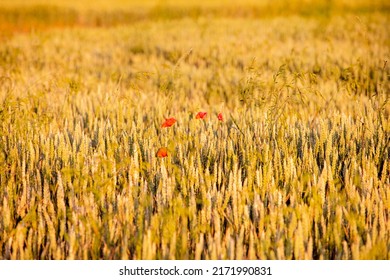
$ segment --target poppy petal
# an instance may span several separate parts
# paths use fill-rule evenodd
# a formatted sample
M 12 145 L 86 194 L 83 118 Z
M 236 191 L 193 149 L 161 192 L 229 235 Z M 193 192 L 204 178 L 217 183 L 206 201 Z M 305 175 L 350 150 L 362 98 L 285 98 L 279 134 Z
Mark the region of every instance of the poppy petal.
M 171 127 L 176 121 L 176 119 L 172 117 L 173 118 L 167 118 L 164 122 L 161 127 Z
M 163 157 L 167 157 L 168 155 L 168 153 L 167 148 L 163 147 L 162 147 L 160 148 L 159 148 L 156 154 L 156 157 L 163 158 Z
M 196 116 L 196 119 L 204 119 L 206 117 L 207 113 L 208 112 L 198 112 Z

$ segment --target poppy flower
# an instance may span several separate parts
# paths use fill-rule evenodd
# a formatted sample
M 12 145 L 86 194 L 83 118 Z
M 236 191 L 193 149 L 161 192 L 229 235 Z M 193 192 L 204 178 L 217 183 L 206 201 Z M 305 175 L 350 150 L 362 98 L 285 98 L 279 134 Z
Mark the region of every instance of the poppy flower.
M 163 123 L 161 127 L 163 128 L 166 127 L 171 127 L 176 121 L 176 119 L 172 117 L 173 118 L 167 118 L 164 123 Z
M 196 116 L 196 119 L 204 119 L 206 117 L 207 113 L 208 112 L 198 112 Z
M 219 121 L 223 121 L 223 117 L 222 113 L 219 113 L 218 116 L 217 116 Z
M 156 157 L 163 158 L 168 156 L 168 153 L 167 148 L 163 147 L 162 147 L 160 148 L 159 148 L 156 154 Z

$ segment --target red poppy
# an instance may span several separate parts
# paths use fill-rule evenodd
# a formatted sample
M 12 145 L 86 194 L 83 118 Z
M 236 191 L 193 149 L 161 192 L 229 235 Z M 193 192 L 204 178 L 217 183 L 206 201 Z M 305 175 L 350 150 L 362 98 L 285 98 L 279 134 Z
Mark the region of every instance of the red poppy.
M 206 117 L 207 113 L 208 112 L 198 112 L 196 116 L 196 119 L 204 119 Z
M 161 127 L 163 128 L 166 127 L 171 127 L 176 121 L 176 119 L 172 117 L 173 118 L 167 118 L 164 123 L 163 123 Z
M 219 113 L 218 115 L 218 119 L 219 121 L 223 121 L 223 117 L 222 113 Z
M 163 147 L 162 147 L 160 148 L 159 148 L 156 154 L 156 157 L 163 158 L 163 157 L 167 157 L 168 155 L 168 153 L 167 148 Z

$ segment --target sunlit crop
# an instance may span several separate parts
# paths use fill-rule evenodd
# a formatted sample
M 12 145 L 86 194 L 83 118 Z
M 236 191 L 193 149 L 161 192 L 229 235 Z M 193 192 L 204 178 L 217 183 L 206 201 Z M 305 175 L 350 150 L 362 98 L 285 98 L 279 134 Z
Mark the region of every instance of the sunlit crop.
M 237 10 L 233 1 L 199 1 L 191 6 L 185 1 L 162 3 L 114 0 L 111 8 L 99 0 L 91 11 L 81 4 L 73 7 L 65 1 L 55 0 L 49 7 L 36 0 L 28 6 L 19 1 L 0 2 L 0 122 L 0 259 L 390 259 L 390 72 L 388 63 L 390 55 L 389 5 L 384 1 L 308 1 L 305 7 L 295 1 L 245 1 Z

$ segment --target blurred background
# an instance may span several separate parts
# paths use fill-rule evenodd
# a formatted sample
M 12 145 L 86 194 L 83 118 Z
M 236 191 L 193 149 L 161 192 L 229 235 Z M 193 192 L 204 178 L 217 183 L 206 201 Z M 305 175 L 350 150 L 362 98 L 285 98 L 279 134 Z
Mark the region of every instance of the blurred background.
M 329 0 L 275 0 L 245 0 L 241 1 L 227 0 L 199 0 L 195 1 L 179 0 L 114 0 L 110 1 L 98 0 L 94 1 L 74 0 L 52 0 L 48 1 L 40 0 L 0 0 L 0 35 L 2 39 L 8 38 L 15 33 L 37 31 L 52 28 L 75 26 L 105 27 L 132 23 L 136 21 L 163 20 L 186 18 L 219 17 L 249 17 L 256 18 L 295 15 L 314 17 L 326 17 L 332 14 L 343 14 L 347 13 L 354 14 L 371 13 L 377 11 L 386 12 L 390 11 L 390 2 L 385 0 L 343 0 L 339 1 Z

